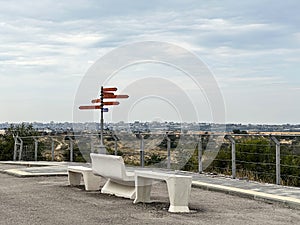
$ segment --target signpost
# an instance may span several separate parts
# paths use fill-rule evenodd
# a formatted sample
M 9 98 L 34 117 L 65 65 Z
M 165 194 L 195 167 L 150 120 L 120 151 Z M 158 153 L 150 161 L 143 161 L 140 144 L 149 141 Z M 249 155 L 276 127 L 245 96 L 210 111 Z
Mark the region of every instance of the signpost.
M 101 106 L 97 105 L 94 106 L 94 105 L 90 106 L 81 106 L 78 108 L 82 110 L 89 109 L 101 109 Z M 103 108 L 104 113 L 105 112 L 108 112 L 109 111 L 108 108 Z
M 100 103 L 100 105 L 96 105 L 80 106 L 79 109 L 82 110 L 88 110 L 99 109 L 101 110 L 100 121 L 101 130 L 100 143 L 100 148 L 99 153 L 106 153 L 106 149 L 103 143 L 103 134 L 104 118 L 103 113 L 109 111 L 108 108 L 104 108 L 104 106 L 110 106 L 119 105 L 119 102 L 117 101 L 109 101 L 105 102 L 104 99 L 118 99 L 116 98 L 124 99 L 130 97 L 127 95 L 115 95 L 114 92 L 118 90 L 117 89 L 116 87 L 109 87 L 103 88 L 105 87 L 101 86 L 101 91 L 100 98 L 95 99 L 90 102 L 95 103 Z

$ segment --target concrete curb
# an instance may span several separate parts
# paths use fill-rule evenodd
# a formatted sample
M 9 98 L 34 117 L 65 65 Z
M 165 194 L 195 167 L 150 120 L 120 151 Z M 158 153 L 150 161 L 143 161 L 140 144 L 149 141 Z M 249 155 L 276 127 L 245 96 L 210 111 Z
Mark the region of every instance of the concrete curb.
M 44 173 L 46 172 L 38 173 L 33 173 L 24 171 L 17 169 L 9 169 L 7 170 L 0 170 L 1 173 L 3 173 L 17 177 L 30 177 L 47 176 L 66 176 L 68 175 L 67 172 L 62 172 Z
M 60 162 L 34 161 L 0 161 L 0 164 L 5 165 L 5 164 L 10 165 L 22 166 L 22 167 L 10 169 L 0 169 L 0 173 L 3 173 L 8 174 L 17 177 L 29 177 L 48 176 L 66 176 L 68 175 L 67 171 L 67 167 L 70 165 L 82 165 L 89 166 L 89 164 L 83 163 L 64 162 Z
M 206 183 L 198 181 L 193 181 L 192 184 L 193 187 L 200 188 L 206 190 L 212 191 L 216 191 L 237 196 L 244 197 L 256 200 L 258 200 L 266 202 L 279 203 L 293 208 L 300 209 L 300 200 L 295 198 L 265 193 L 260 192 L 251 190 L 247 190 L 239 188 L 231 187 L 220 185 Z

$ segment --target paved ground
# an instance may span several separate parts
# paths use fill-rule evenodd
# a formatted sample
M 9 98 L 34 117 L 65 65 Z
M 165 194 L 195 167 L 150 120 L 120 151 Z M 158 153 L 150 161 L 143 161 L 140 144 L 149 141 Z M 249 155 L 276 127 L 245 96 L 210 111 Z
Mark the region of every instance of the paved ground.
M 245 180 L 233 179 L 226 177 L 184 172 L 180 171 L 176 171 L 177 174 L 187 174 L 193 176 L 193 185 L 202 189 L 222 192 L 254 199 L 280 203 L 291 207 L 300 209 L 300 188 L 289 187 L 271 184 L 264 184 L 256 182 L 250 182 Z M 15 162 L 7 161 L 5 162 L 0 162 L 0 171 L 17 176 L 23 177 L 44 176 L 56 176 L 60 175 L 65 176 L 67 175 L 67 169 L 68 165 L 79 165 L 90 166 L 90 164 L 61 162 Z M 165 171 L 163 172 L 174 173 L 174 171 Z M 140 168 L 128 168 L 131 169 L 142 169 Z
M 101 194 L 98 192 L 88 192 L 84 191 L 82 186 L 78 187 L 69 187 L 66 176 L 28 177 L 17 177 L 0 173 L 0 224 L 32 224 L 104 224 L 170 224 L 174 225 L 181 224 L 220 224 L 224 225 L 239 224 L 299 224 L 300 218 L 300 210 L 286 207 L 281 204 L 275 203 L 268 203 L 230 195 L 224 193 L 208 191 L 197 188 L 192 188 L 190 206 L 195 212 L 188 214 L 172 214 L 167 212 L 168 206 L 167 188 L 164 182 L 153 185 L 152 196 L 155 202 L 150 204 L 140 204 L 134 205 L 131 200 Z M 4 170 L 16 168 L 23 169 L 25 168 L 17 165 L 6 165 L 0 164 L 0 170 Z M 224 185 L 228 182 L 229 179 L 223 179 Z M 220 182 L 221 178 L 210 178 Z
M 168 202 L 167 191 L 165 183 L 158 183 L 153 186 L 152 196 L 155 202 L 150 204 L 140 204 L 134 205 L 131 200 L 116 197 L 102 194 L 98 192 L 86 192 L 80 187 L 69 187 L 67 181 L 66 177 L 39 177 L 21 178 L 15 177 L 5 174 L 0 174 L 0 178 L 1 182 L 0 187 L 0 225 L 37 224 L 67 224 L 148 224 L 215 224 L 229 225 L 236 224 L 270 224 L 274 225 L 279 224 L 299 224 L 300 218 L 300 211 L 275 204 L 269 204 L 259 201 L 252 200 L 229 195 L 223 193 L 207 191 L 200 189 L 192 188 L 190 206 L 195 212 L 188 214 L 172 214 L 167 212 L 168 206 Z

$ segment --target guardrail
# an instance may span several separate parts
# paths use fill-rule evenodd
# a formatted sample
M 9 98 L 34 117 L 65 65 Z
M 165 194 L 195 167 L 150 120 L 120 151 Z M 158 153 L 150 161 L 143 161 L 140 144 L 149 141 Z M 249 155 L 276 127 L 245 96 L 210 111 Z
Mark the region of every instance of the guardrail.
M 295 186 L 300 186 L 300 156 L 300 135 L 276 135 L 276 136 L 264 134 L 225 134 L 222 145 L 218 154 L 209 167 L 203 169 L 203 156 L 206 150 L 207 138 L 217 134 L 192 134 L 198 141 L 194 154 L 189 161 L 184 169 L 200 173 L 204 172 L 223 173 L 229 175 L 233 178 L 242 178 L 273 182 L 277 184 L 291 184 Z M 47 156 L 42 160 L 54 160 L 77 161 L 75 154 L 78 150 L 76 138 L 89 136 L 98 139 L 100 134 L 81 134 L 79 135 L 37 136 L 25 137 L 14 137 L 15 142 L 13 160 L 40 160 L 41 153 Z M 138 142 L 140 143 L 139 148 L 129 152 L 124 152 L 122 148 L 118 146 L 118 137 L 112 134 L 105 135 L 103 139 L 110 139 L 105 142 L 113 142 L 110 148 L 110 154 L 127 154 L 139 161 L 133 164 L 143 167 L 148 165 L 150 161 L 155 164 L 165 159 L 164 166 L 169 169 L 173 168 L 175 163 L 172 157 L 174 140 L 170 140 L 170 134 L 166 133 L 160 138 L 165 141 L 165 152 L 162 154 L 155 154 L 144 149 L 148 140 L 144 138 L 144 134 L 140 134 L 136 136 Z M 95 152 L 96 145 L 92 143 L 88 145 L 90 152 Z M 64 157 L 57 157 L 57 151 L 63 151 Z

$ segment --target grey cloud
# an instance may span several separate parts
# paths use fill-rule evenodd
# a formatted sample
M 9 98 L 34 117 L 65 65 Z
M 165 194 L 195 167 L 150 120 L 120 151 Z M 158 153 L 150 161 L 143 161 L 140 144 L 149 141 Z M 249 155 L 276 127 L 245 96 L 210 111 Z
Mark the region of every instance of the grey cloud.
M 11 88 L 10 93 L 21 77 L 30 79 L 37 88 L 46 76 L 48 85 L 46 91 L 57 90 L 65 101 L 68 95 L 67 90 L 78 88 L 73 84 L 80 81 L 78 76 L 74 82 L 74 74 L 84 74 L 89 67 L 89 61 L 94 61 L 111 49 L 131 42 L 148 40 L 169 41 L 186 47 L 200 56 L 210 65 L 215 72 L 216 76 L 228 78 L 228 86 L 232 77 L 265 76 L 285 77 L 290 83 L 300 78 L 294 78 L 299 73 L 298 64 L 300 44 L 299 39 L 299 1 L 276 2 L 267 0 L 239 1 L 232 0 L 218 1 L 200 1 L 196 0 L 182 1 L 176 0 L 156 1 L 125 1 L 121 0 L 101 1 L 92 0 L 58 1 L 49 0 L 41 1 L 16 0 L 10 1 L 0 1 L 0 81 L 6 80 L 1 87 L 3 91 L 6 85 Z M 28 92 L 28 98 L 36 98 L 38 91 L 34 93 Z M 267 78 L 264 83 L 272 83 Z M 26 81 L 19 84 L 27 85 Z M 59 86 L 55 83 L 62 82 Z

